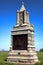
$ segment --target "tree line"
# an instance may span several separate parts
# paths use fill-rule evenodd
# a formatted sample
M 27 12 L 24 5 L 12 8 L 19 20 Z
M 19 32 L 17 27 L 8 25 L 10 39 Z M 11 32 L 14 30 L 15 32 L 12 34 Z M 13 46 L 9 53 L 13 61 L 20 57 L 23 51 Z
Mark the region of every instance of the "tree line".
M 43 48 L 39 50 L 39 52 L 43 52 Z

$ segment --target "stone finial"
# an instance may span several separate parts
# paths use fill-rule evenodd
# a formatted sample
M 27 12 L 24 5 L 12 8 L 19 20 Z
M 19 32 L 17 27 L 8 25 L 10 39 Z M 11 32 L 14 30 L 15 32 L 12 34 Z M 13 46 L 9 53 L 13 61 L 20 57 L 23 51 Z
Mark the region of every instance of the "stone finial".
M 22 11 L 26 10 L 24 6 L 24 2 L 22 2 L 22 7 L 21 5 L 20 11 Z
M 22 2 L 22 5 L 24 5 L 24 2 Z

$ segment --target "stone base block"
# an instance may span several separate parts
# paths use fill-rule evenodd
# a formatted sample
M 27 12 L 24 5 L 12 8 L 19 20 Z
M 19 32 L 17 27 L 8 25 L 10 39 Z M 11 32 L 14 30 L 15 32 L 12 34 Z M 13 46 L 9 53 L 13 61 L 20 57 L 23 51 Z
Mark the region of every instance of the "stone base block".
M 20 50 L 22 51 L 18 50 L 15 50 L 17 51 L 11 51 L 8 56 L 7 61 L 12 63 L 16 63 L 29 64 L 30 65 L 35 63 L 39 61 L 38 60 L 37 56 L 33 56 L 37 53 L 30 53 L 27 51 L 26 50 L 24 51 Z

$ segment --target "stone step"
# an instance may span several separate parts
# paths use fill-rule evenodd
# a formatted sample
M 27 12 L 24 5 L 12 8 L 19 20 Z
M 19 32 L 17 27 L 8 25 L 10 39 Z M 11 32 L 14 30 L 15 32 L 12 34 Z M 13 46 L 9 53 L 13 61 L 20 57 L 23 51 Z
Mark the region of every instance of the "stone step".
M 8 54 L 11 55 L 35 55 L 37 53 L 35 52 L 31 52 L 23 51 L 19 51 L 15 50 L 17 51 L 13 51 Z
M 18 64 L 16 63 L 28 65 L 33 65 L 34 63 L 34 61 L 33 60 L 29 60 L 21 59 L 8 59 L 7 61 L 11 63 L 15 63 Z
M 18 52 L 19 53 L 15 52 L 17 53 L 9 53 L 11 56 L 11 54 L 16 55 L 20 55 L 18 54 L 23 55 L 32 55 L 37 53 L 24 53 L 20 52 L 22 53 Z
M 23 57 L 19 56 L 10 56 L 7 58 L 18 59 L 34 59 L 34 57 L 27 57 L 21 56 Z

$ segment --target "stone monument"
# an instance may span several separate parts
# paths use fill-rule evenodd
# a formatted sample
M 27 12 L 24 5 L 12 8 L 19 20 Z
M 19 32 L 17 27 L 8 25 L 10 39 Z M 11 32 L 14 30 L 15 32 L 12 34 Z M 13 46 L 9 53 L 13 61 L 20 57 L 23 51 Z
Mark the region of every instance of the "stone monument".
M 10 46 L 11 49 L 7 58 L 7 62 L 14 63 L 18 63 L 31 65 L 37 62 L 38 62 L 38 60 L 37 55 L 35 51 L 34 40 L 34 28 L 32 24 L 30 24 L 29 15 L 29 14 L 26 10 L 23 3 L 22 4 L 22 5 L 19 11 L 17 11 L 17 18 L 16 25 L 14 26 L 12 31 L 11 32 L 11 48 Z

